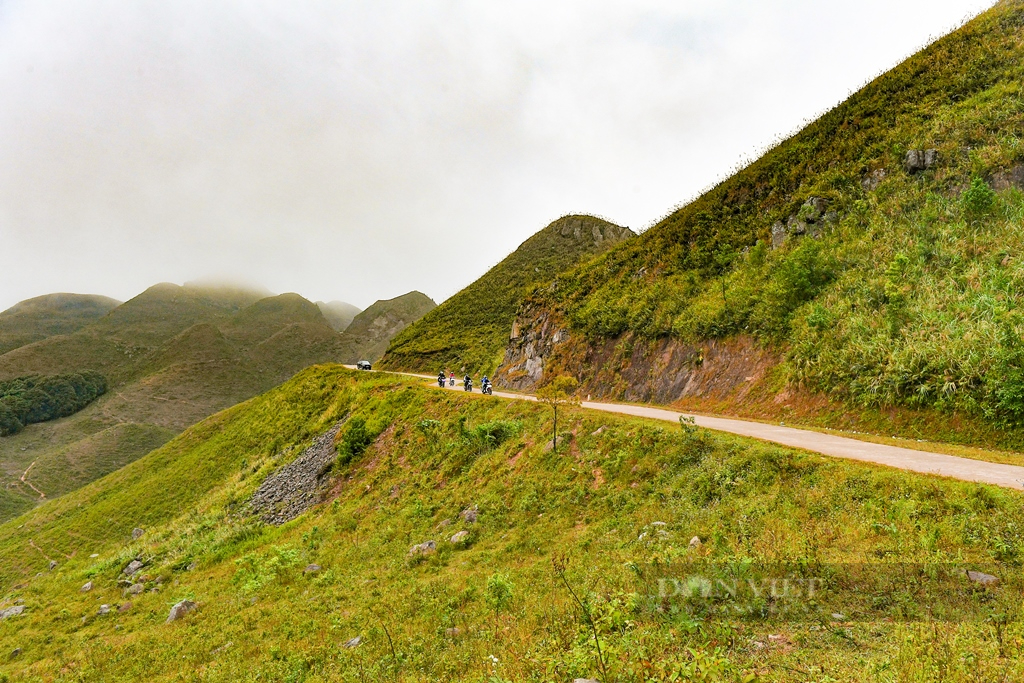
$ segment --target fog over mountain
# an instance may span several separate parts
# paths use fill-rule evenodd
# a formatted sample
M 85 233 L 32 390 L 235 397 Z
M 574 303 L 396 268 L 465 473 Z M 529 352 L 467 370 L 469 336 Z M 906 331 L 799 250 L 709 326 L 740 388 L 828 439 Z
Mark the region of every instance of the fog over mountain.
M 395 1 L 366 3 L 36 2 L 13 0 L 0 7 L 0 311 L 23 299 L 55 291 L 95 293 L 124 300 L 153 283 L 218 276 L 260 283 L 275 292 L 297 291 L 313 300 L 342 299 L 360 307 L 416 289 L 440 302 L 487 270 L 543 225 L 568 212 L 588 212 L 639 230 L 886 68 L 990 3 L 977 0 L 868 0 L 858 3 L 767 0 L 522 3 Z

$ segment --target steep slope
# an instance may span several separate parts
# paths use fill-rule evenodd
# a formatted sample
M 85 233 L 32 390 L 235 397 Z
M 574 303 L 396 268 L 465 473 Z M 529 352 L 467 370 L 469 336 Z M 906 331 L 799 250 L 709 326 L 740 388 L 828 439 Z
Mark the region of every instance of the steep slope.
M 316 302 L 322 313 L 332 328 L 338 332 L 343 332 L 350 325 L 352 321 L 361 311 L 358 307 L 352 305 L 345 302 L 337 301 L 329 302 Z
M 0 527 L 0 609 L 22 608 L 0 624 L 0 658 L 0 677 L 29 680 L 178 680 L 184 661 L 205 680 L 406 681 L 554 680 L 737 681 L 876 680 L 880 671 L 893 680 L 1020 680 L 1024 670 L 1017 618 L 1022 494 L 822 458 L 694 429 L 668 429 L 635 419 L 578 411 L 565 418 L 562 454 L 545 449 L 551 417 L 543 405 L 437 391 L 405 380 L 324 366 L 306 370 L 285 385 L 208 419 L 140 460 Z M 315 503 L 281 526 L 260 522 L 267 486 Z M 971 581 L 963 568 L 988 571 L 1002 580 L 995 589 Z M 175 622 L 166 623 L 171 604 L 189 599 L 197 608 Z M 124 572 L 135 559 L 143 566 L 129 577 Z M 309 490 L 288 488 L 308 480 Z
M 343 362 L 351 364 L 363 359 L 374 363 L 383 356 L 393 338 L 403 330 L 436 307 L 436 303 L 424 294 L 416 291 L 388 300 L 379 300 L 355 317 L 342 335 L 343 350 L 342 354 Z
M 589 259 L 634 235 L 630 230 L 592 216 L 570 215 L 558 219 L 534 235 L 483 276 L 436 308 L 395 338 L 383 361 L 383 367 L 436 373 L 440 368 L 465 369 L 474 372 L 490 372 L 497 365 L 511 333 L 517 309 L 532 287 L 550 282 L 556 275 Z
M 67 367 L 100 370 L 110 381 L 109 393 L 71 417 L 31 426 L 22 433 L 0 439 L 0 468 L 5 484 L 0 491 L 0 520 L 39 502 L 40 492 L 52 498 L 139 457 L 197 421 L 266 390 L 311 364 L 342 359 L 342 337 L 330 327 L 317 306 L 294 293 L 261 298 L 260 292 L 162 284 L 152 288 L 72 335 L 56 336 L 0 356 L 0 374 L 19 376 Z
M 1017 309 L 1024 273 L 1024 240 L 1018 227 L 1023 213 L 1024 149 L 1016 142 L 1024 123 L 1020 105 L 1024 78 L 1024 5 L 1016 0 L 999 5 L 879 78 L 796 135 L 643 234 L 559 280 L 558 289 L 536 291 L 519 313 L 518 335 L 508 347 L 498 379 L 515 387 L 533 387 L 562 372 L 576 374 L 587 393 L 637 400 L 713 400 L 738 411 L 756 403 L 770 417 L 801 401 L 830 411 L 838 399 L 853 407 L 937 410 L 1012 428 L 1024 419 L 1023 319 Z
M 56 293 L 25 300 L 0 313 L 0 355 L 14 349 L 52 336 L 69 334 L 100 318 L 122 302 L 98 295 Z

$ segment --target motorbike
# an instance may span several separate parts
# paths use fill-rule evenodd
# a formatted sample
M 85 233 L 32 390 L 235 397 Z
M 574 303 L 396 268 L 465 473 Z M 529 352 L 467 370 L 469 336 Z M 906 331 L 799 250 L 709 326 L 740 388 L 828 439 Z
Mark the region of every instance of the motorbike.
M 443 376 L 439 376 L 438 379 L 438 383 L 439 387 L 444 388 L 445 384 L 445 379 Z
M 455 385 L 455 380 L 454 376 L 452 376 L 449 381 L 449 385 L 450 387 L 454 387 Z
M 464 381 L 464 390 L 468 392 L 472 392 L 472 387 L 473 383 L 471 379 L 468 379 Z
M 483 394 L 488 395 L 493 395 L 493 388 L 491 383 L 487 382 L 481 386 L 481 390 Z

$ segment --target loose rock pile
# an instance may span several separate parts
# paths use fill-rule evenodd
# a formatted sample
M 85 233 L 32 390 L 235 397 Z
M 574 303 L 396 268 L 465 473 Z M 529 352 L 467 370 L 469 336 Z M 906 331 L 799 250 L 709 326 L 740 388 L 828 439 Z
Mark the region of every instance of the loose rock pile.
M 266 523 L 280 525 L 296 517 L 321 501 L 329 482 L 328 472 L 335 459 L 334 440 L 341 427 L 340 423 L 315 439 L 310 447 L 294 461 L 268 477 L 255 492 L 250 502 L 251 509 Z

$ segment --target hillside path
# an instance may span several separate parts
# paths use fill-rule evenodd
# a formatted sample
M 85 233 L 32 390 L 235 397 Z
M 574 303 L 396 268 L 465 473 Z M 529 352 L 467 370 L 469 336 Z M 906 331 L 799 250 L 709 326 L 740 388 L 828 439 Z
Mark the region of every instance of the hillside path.
M 789 427 L 735 419 L 697 415 L 642 405 L 584 401 L 581 405 L 587 409 L 677 423 L 681 417 L 692 418 L 698 427 L 757 439 L 828 456 L 883 465 L 912 472 L 942 476 L 972 482 L 985 483 L 1024 491 L 1024 467 L 990 462 L 864 441 L 846 437 Z M 537 400 L 533 395 L 494 391 L 494 396 L 510 399 Z M 421 375 L 410 373 L 393 373 L 413 376 L 436 380 L 435 376 Z M 451 390 L 463 391 L 460 381 Z M 479 385 L 474 383 L 474 393 L 479 394 Z

